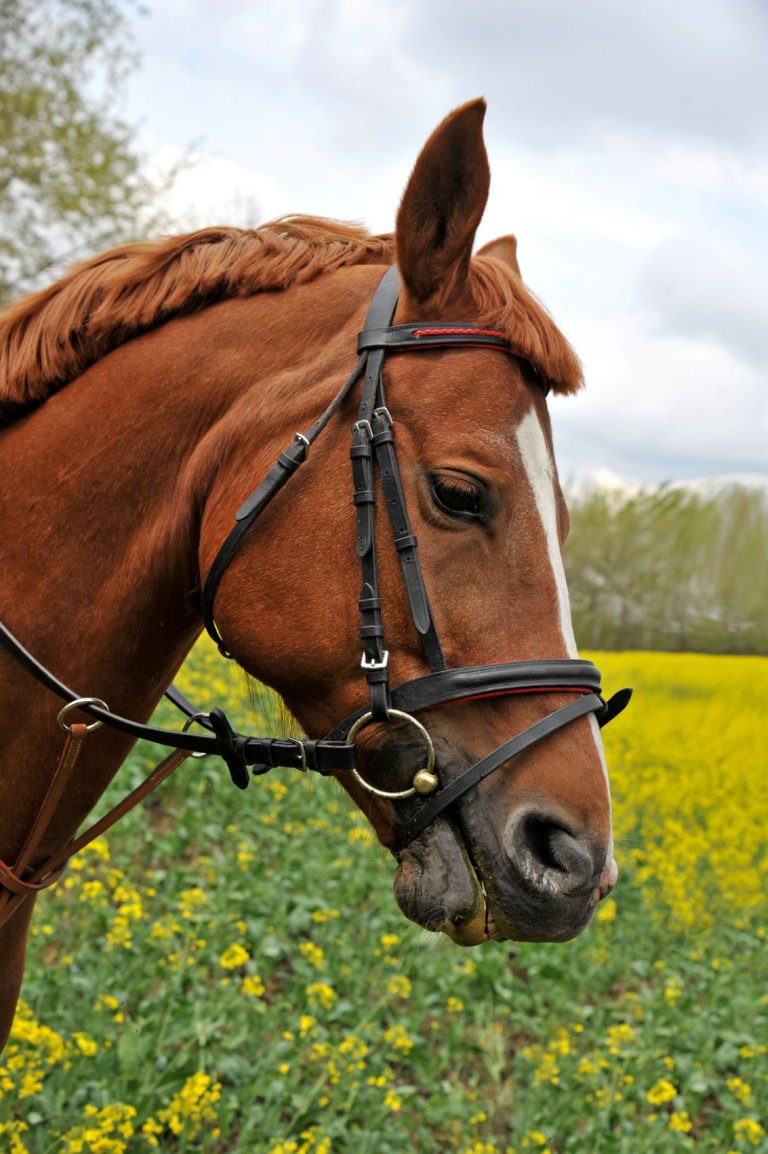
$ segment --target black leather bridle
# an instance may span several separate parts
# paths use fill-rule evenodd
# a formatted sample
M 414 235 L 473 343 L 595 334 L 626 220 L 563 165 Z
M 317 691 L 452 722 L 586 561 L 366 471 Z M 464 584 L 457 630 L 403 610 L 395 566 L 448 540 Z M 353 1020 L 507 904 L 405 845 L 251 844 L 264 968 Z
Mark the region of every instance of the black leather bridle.
M 307 458 L 312 445 L 361 377 L 363 381 L 358 417 L 353 427 L 351 452 L 357 525 L 356 547 L 363 575 L 360 600 L 362 654 L 361 665 L 368 688 L 368 703 L 336 726 L 324 740 L 258 738 L 235 732 L 221 709 L 202 715 L 172 686 L 167 695 L 208 733 L 174 732 L 120 717 L 92 698 L 83 698 L 61 682 L 23 647 L 6 626 L 0 623 L 0 646 L 33 676 L 66 701 L 82 700 L 84 713 L 132 736 L 201 755 L 216 753 L 225 760 L 234 783 L 241 789 L 249 785 L 249 769 L 256 776 L 278 765 L 314 771 L 323 775 L 351 773 L 364 788 L 379 796 L 407 803 L 398 809 L 392 852 L 399 852 L 467 792 L 504 763 L 579 718 L 593 713 L 602 727 L 627 706 L 632 690 L 622 689 L 606 702 L 601 695 L 599 671 L 589 660 L 559 659 L 447 668 L 419 562 L 416 539 L 412 532 L 397 463 L 393 419 L 387 406 L 383 368 L 386 356 L 433 349 L 483 347 L 519 356 L 503 333 L 460 322 L 425 322 L 391 326 L 398 295 L 398 273 L 394 266 L 383 276 L 358 339 L 358 358 L 354 369 L 321 417 L 304 433 L 297 433 L 264 479 L 235 514 L 235 524 L 213 561 L 202 590 L 201 609 L 204 625 L 224 656 L 230 656 L 213 617 L 218 584 L 252 524 Z M 414 713 L 443 703 L 516 694 L 571 693 L 575 698 L 517 734 L 449 782 L 440 782 L 431 737 Z M 375 531 L 376 477 L 377 472 L 400 561 L 414 626 L 421 639 L 430 673 L 391 688 L 377 566 Z M 365 780 L 357 770 L 354 739 L 364 725 L 393 721 L 410 724 L 426 747 L 427 761 L 406 790 L 382 791 Z

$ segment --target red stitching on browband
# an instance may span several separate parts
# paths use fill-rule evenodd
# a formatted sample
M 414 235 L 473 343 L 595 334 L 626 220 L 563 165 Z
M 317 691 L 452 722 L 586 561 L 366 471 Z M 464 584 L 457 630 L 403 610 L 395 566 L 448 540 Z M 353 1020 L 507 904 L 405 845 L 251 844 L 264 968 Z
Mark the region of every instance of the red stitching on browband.
M 479 700 L 503 696 L 514 695 L 549 693 L 568 693 L 586 695 L 597 692 L 593 689 L 573 686 L 548 686 L 540 687 L 532 687 L 512 688 L 467 695 L 450 699 L 442 702 L 437 702 L 432 706 L 425 707 L 430 708 L 440 705 Z
M 495 337 L 506 341 L 507 339 L 504 333 L 496 330 L 489 330 L 472 327 L 453 327 L 449 328 L 430 329 L 428 328 L 414 330 L 413 335 L 416 338 L 428 336 L 471 335 Z

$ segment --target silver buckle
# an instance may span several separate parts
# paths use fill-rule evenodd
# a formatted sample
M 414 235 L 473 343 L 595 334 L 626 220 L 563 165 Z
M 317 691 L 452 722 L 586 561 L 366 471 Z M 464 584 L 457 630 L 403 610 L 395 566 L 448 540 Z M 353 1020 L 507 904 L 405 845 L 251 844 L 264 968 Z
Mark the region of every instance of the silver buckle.
M 389 654 L 389 650 L 384 650 L 382 658 L 379 662 L 374 658 L 367 659 L 364 651 L 360 663 L 360 667 L 364 670 L 382 670 L 387 668 L 388 664 Z
M 302 740 L 294 737 L 287 737 L 282 739 L 286 742 L 290 742 L 298 748 L 301 760 L 301 765 L 297 768 L 302 772 L 308 772 L 308 767 L 306 749 Z
M 386 406 L 382 406 L 375 409 L 373 415 L 382 419 L 389 427 L 393 427 L 394 422 L 389 410 Z

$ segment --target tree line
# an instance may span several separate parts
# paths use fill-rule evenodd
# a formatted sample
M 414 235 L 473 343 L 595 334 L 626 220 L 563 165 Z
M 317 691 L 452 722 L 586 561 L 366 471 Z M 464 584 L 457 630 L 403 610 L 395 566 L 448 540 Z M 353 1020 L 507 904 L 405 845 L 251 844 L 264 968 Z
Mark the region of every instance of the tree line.
M 598 649 L 650 649 L 745 654 L 768 654 L 768 495 L 762 489 L 733 485 L 709 494 L 689 488 L 667 486 L 641 491 L 594 489 L 570 496 L 571 532 L 565 553 L 576 637 L 582 647 Z

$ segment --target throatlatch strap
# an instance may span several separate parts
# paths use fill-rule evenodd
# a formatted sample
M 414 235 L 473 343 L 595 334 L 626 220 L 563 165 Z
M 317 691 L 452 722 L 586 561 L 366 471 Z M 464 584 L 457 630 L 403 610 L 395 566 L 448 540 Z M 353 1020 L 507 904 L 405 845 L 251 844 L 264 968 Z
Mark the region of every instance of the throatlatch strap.
M 309 449 L 341 405 L 361 374 L 365 358 L 360 355 L 352 372 L 322 414 L 305 433 L 296 433 L 291 443 L 279 456 L 274 466 L 236 512 L 234 526 L 223 543 L 208 572 L 201 595 L 201 614 L 206 630 L 215 642 L 223 656 L 231 658 L 214 620 L 214 606 L 217 589 L 223 575 L 238 549 L 245 534 L 260 514 L 307 459 Z

